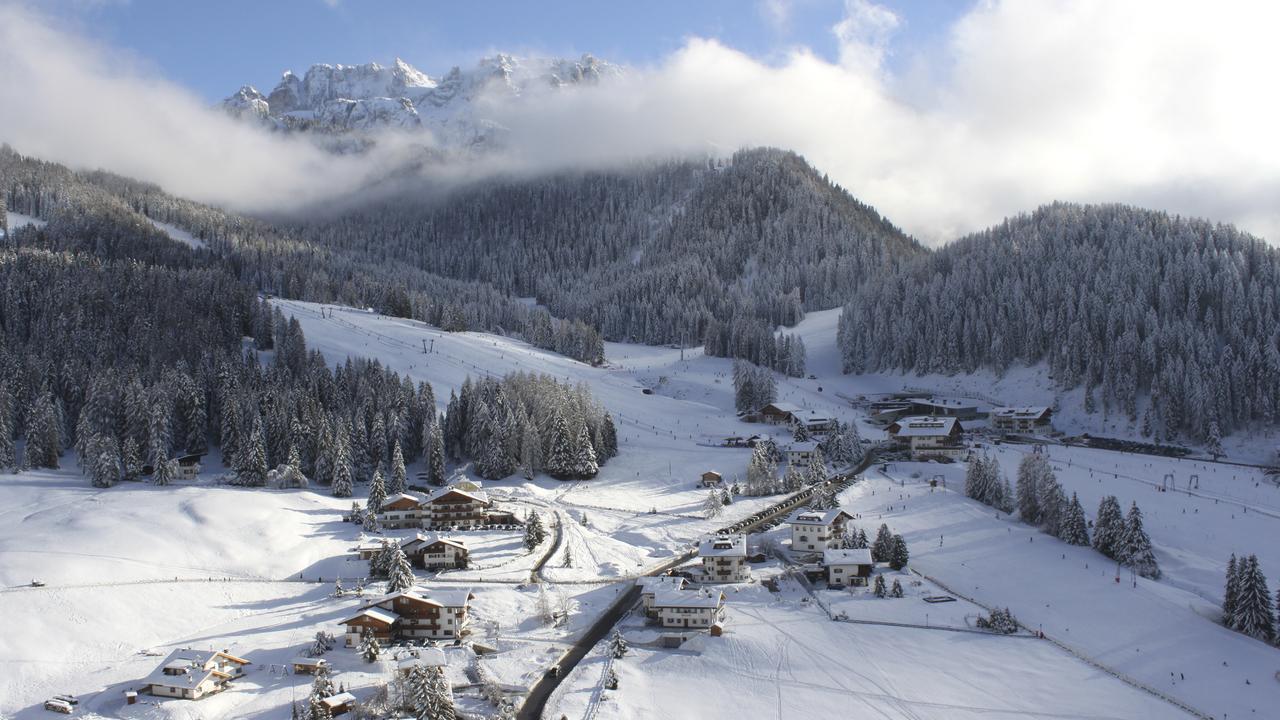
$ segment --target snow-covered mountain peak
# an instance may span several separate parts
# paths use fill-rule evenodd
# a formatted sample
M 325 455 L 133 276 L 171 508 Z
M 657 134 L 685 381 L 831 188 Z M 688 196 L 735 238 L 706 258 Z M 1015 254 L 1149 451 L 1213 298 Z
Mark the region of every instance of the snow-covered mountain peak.
M 286 70 L 275 88 L 265 96 L 248 84 L 222 102 L 222 107 L 234 116 L 288 131 L 316 131 L 331 134 L 358 133 L 366 136 L 387 129 L 428 129 L 442 144 L 458 148 L 472 148 L 491 143 L 501 132 L 501 124 L 491 117 L 485 117 L 475 101 L 488 92 L 501 97 L 518 98 L 532 91 L 577 85 L 588 86 L 622 76 L 624 69 L 586 54 L 577 59 L 524 57 L 502 53 L 483 58 L 470 68 L 454 67 L 437 80 L 397 57 L 389 67 L 375 62 L 357 65 L 314 64 L 301 76 Z

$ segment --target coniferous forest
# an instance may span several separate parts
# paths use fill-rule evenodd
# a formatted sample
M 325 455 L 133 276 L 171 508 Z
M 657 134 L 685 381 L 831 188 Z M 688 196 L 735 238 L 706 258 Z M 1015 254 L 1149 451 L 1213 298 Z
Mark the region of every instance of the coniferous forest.
M 1280 411 L 1280 256 L 1262 241 L 1232 228 L 1123 206 L 1052 205 L 930 252 L 790 153 L 766 149 L 739 152 L 729 159 L 652 162 L 614 171 L 583 171 L 538 178 L 487 180 L 420 199 L 408 189 L 310 219 L 248 218 L 171 196 L 155 186 L 103 172 L 79 172 L 27 157 L 0 148 L 0 196 L 9 209 L 48 221 L 7 234 L 6 252 L 5 363 L 16 368 L 5 390 L 15 434 L 24 428 L 29 407 L 45 392 L 58 397 L 65 442 L 74 444 L 80 409 L 93 383 L 157 385 L 189 407 L 201 395 L 209 417 L 222 417 L 221 377 L 243 365 L 239 337 L 253 337 L 261 350 L 275 347 L 280 322 L 254 300 L 258 291 L 311 301 L 342 303 L 426 321 L 448 330 L 483 330 L 511 335 L 585 362 L 602 362 L 605 339 L 704 346 L 709 355 L 741 358 L 787 375 L 803 376 L 806 351 L 802 340 L 778 329 L 798 322 L 806 311 L 844 305 L 839 337 L 846 372 L 893 370 L 953 374 L 1045 361 L 1059 387 L 1084 389 L 1086 409 L 1127 416 L 1155 440 L 1186 438 L 1210 444 L 1251 422 L 1273 423 Z M 376 466 L 398 440 L 407 459 L 422 451 L 421 417 L 409 423 L 382 410 L 381 432 L 361 397 L 339 422 L 328 405 L 306 427 L 337 436 L 363 424 L 361 444 L 382 445 L 368 434 L 388 434 L 387 449 L 369 451 Z M 278 428 L 262 428 L 271 468 L 289 451 Z M 195 249 L 174 241 L 149 220 L 180 226 L 201 241 Z M 143 465 L 151 456 L 151 439 L 117 435 L 122 457 L 128 439 Z M 312 359 L 295 352 L 289 382 L 305 382 Z M 42 317 L 53 295 L 64 313 Z M 314 473 L 315 460 L 300 446 L 301 461 Z M 148 308 L 144 297 L 172 299 Z M 593 439 L 599 421 L 586 421 Z

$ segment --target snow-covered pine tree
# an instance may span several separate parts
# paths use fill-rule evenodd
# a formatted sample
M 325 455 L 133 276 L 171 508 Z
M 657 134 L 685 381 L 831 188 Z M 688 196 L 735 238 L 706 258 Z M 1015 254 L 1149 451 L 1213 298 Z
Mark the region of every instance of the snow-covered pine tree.
M 370 559 L 370 576 L 376 578 L 384 578 L 389 576 L 391 569 L 396 561 L 396 550 L 398 547 L 395 543 L 385 540 L 381 544 L 381 549 Z
M 587 426 L 585 422 L 580 425 L 574 445 L 574 458 L 572 466 L 572 477 L 585 479 L 594 477 L 598 473 L 599 467 L 596 454 L 593 448 Z
M 442 432 L 442 422 L 437 421 L 431 424 L 425 451 L 427 458 L 426 462 L 427 480 L 431 485 L 439 487 L 445 484 L 446 471 L 445 464 L 445 441 Z
M 525 524 L 524 533 L 524 545 L 527 550 L 531 551 L 543 542 L 546 536 L 546 532 L 540 517 L 536 511 L 532 511 Z
M 332 716 L 328 708 L 322 701 L 336 693 L 328 667 L 323 665 L 316 669 L 307 703 L 307 720 L 330 720 Z
M 576 454 L 574 450 L 574 437 L 571 435 L 568 422 L 562 413 L 557 412 L 552 425 L 551 442 L 545 465 L 547 473 L 559 479 L 569 478 L 573 476 L 576 460 Z
M 450 684 L 444 674 L 443 668 L 435 667 L 428 669 L 429 685 L 429 699 L 428 710 L 425 716 L 419 716 L 421 720 L 456 720 L 457 714 Z
M 1238 604 L 1239 590 L 1239 573 L 1236 555 L 1232 552 L 1226 567 L 1224 596 L 1222 607 L 1223 624 L 1228 627 L 1234 628 L 1236 620 L 1236 609 Z
M 121 451 L 121 461 L 124 471 L 124 478 L 127 480 L 135 480 L 140 475 L 142 468 L 141 456 L 137 445 L 132 437 L 127 437 L 124 442 Z
M 899 534 L 892 535 L 888 561 L 891 568 L 895 570 L 901 570 L 908 564 L 909 558 L 909 553 L 907 545 L 903 536 Z
M 1042 511 L 1040 505 L 1040 482 L 1049 472 L 1047 461 L 1039 454 L 1031 454 L 1024 457 L 1019 464 L 1016 485 L 1018 511 L 1022 521 L 1032 525 L 1040 525 L 1042 518 Z
M 823 454 L 820 448 L 815 448 L 811 456 L 805 472 L 805 481 L 807 484 L 814 485 L 821 483 L 825 483 L 828 478 L 828 471 Z
M 1125 521 L 1117 498 L 1113 495 L 1108 495 L 1101 500 L 1094 522 L 1093 545 L 1094 549 L 1106 556 L 1113 559 L 1119 559 L 1117 555 L 1121 549 L 1124 535 Z
M 388 573 L 388 592 L 393 593 L 412 589 L 416 582 L 412 565 L 401 547 L 397 544 L 393 546 L 393 552 Z
M 1002 471 L 999 471 L 1000 483 L 999 485 L 1000 489 L 999 498 L 995 506 L 1000 511 L 1011 515 L 1016 509 L 1014 492 L 1009 482 L 1007 475 Z
M 91 437 L 88 443 L 88 449 L 90 465 L 88 469 L 91 476 L 91 480 L 94 487 L 105 488 L 112 486 L 119 482 L 123 475 L 123 468 L 118 447 L 114 436 L 107 434 L 96 434 Z
M 537 423 L 527 415 L 521 425 L 519 473 L 524 477 L 531 480 L 543 469 L 542 452 L 542 437 L 538 430 Z
M 611 413 L 605 412 L 601 421 L 600 433 L 602 444 L 600 451 L 600 461 L 604 462 L 617 456 L 619 451 L 618 443 L 617 430 Z
M 775 462 L 771 454 L 763 443 L 757 443 L 753 449 L 751 457 L 748 464 L 746 482 L 746 494 L 753 496 L 760 496 L 770 494 L 775 490 L 777 470 Z
M 874 562 L 889 562 L 893 547 L 893 535 L 886 524 L 882 524 L 878 530 L 876 538 L 871 546 L 872 558 Z
M 816 510 L 823 511 L 835 509 L 838 505 L 837 499 L 833 488 L 824 483 L 816 488 L 810 499 L 809 508 Z
M 886 595 L 886 585 L 883 574 L 876 574 L 873 584 L 873 593 L 878 598 L 884 598 Z
M 1061 530 L 1059 537 L 1069 544 L 1079 546 L 1086 546 L 1090 545 L 1087 526 L 1087 521 L 1081 504 L 1074 491 L 1062 520 Z
M 380 470 L 375 470 L 370 482 L 367 506 L 370 512 L 381 511 L 383 505 L 387 497 L 387 493 L 383 476 Z
M 703 503 L 703 515 L 708 519 L 712 519 L 718 516 L 723 511 L 723 504 L 717 491 L 712 489 Z
M 980 499 L 984 480 L 986 475 L 985 468 L 988 456 L 975 454 L 967 463 L 964 485 L 965 496 L 974 499 Z
M 1275 638 L 1275 617 L 1271 596 L 1265 576 L 1261 571 L 1256 554 L 1240 560 L 1240 572 L 1239 589 L 1233 629 L 1250 636 L 1268 642 L 1273 642 Z
M 16 446 L 14 440 L 14 430 L 13 405 L 11 396 L 5 383 L 0 382 L 0 470 L 16 469 L 17 463 Z M 4 193 L 0 191 L 0 202 L 1 204 Z
M 1041 524 L 1046 533 L 1060 538 L 1065 514 L 1068 504 L 1064 491 L 1052 472 L 1051 472 L 1042 478 L 1040 485 L 1040 494 L 1039 504 L 1041 512 Z
M 785 492 L 795 492 L 799 490 L 804 486 L 805 478 L 805 473 L 793 464 L 789 463 L 787 469 L 781 480 L 781 489 Z
M 619 688 L 619 678 L 615 667 L 610 666 L 605 681 L 605 685 L 606 689 L 615 690 Z
M 609 651 L 612 658 L 619 659 L 625 656 L 628 651 L 628 645 L 625 639 L 619 630 L 615 629 L 610 640 Z
M 1208 427 L 1206 433 L 1206 449 L 1212 455 L 1215 460 L 1220 457 L 1224 457 L 1225 453 L 1222 444 L 1222 436 L 1217 419 L 1209 421 Z
M 52 397 L 47 391 L 42 391 L 34 399 L 27 413 L 23 463 L 26 468 L 58 468 L 62 445 Z
M 892 584 L 889 595 L 893 598 L 904 598 L 904 591 L 899 579 L 895 578 Z
M 346 423 L 337 423 L 332 452 L 332 481 L 331 492 L 332 496 L 342 498 L 351 497 L 353 493 L 353 481 L 352 458 L 348 440 L 349 434 L 346 428 Z
M 1125 520 L 1123 533 L 1120 543 L 1121 550 L 1117 559 L 1143 577 L 1151 579 L 1159 579 L 1161 574 L 1150 540 L 1143 525 L 1142 513 L 1134 501 Z M 1270 607 L 1268 595 L 1268 608 Z
M 373 534 L 381 532 L 381 529 L 377 514 L 372 505 L 364 510 L 362 521 L 362 530 L 366 533 Z
M 400 442 L 397 438 L 394 443 L 391 457 L 390 476 L 390 487 L 397 488 L 407 488 L 407 474 L 404 456 Z M 402 489 L 397 492 L 405 491 Z
M 370 629 L 366 628 L 362 633 L 360 645 L 358 651 L 367 663 L 373 663 L 378 659 L 381 652 L 380 644 Z
M 237 480 L 238 484 L 250 487 L 262 487 L 266 485 L 266 477 L 268 470 L 264 431 L 263 425 L 260 417 L 255 413 L 248 435 L 241 438 L 240 448 L 240 456 L 237 460 L 236 466 Z

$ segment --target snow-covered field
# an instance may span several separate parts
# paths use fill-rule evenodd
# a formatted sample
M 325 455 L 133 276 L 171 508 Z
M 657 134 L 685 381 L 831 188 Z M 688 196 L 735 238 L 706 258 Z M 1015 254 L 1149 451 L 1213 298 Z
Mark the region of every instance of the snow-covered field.
M 0 636 L 0 717 L 43 717 L 36 704 L 55 691 L 81 694 L 90 710 L 117 717 L 286 718 L 290 698 L 305 696 L 306 679 L 279 674 L 279 668 L 358 601 L 330 598 L 333 577 L 362 578 L 367 564 L 348 556 L 360 530 L 339 520 L 351 502 L 311 491 L 247 490 L 213 484 L 215 457 L 198 483 L 164 488 L 129 483 L 105 491 L 91 488 L 66 455 L 64 470 L 0 476 L 0 617 L 21 619 Z M 907 537 L 913 569 L 985 605 L 1009 606 L 1020 619 L 1081 654 L 1217 717 L 1263 716 L 1280 703 L 1278 651 L 1215 625 L 1223 564 L 1230 552 L 1259 554 L 1263 569 L 1280 578 L 1280 553 L 1271 542 L 1280 519 L 1280 491 L 1247 468 L 1053 446 L 1050 456 L 1067 491 L 1077 492 L 1091 517 L 1104 492 L 1141 503 L 1166 579 L 1115 583 L 1115 567 L 1093 551 L 1065 545 L 958 495 L 964 465 L 895 464 L 847 490 L 841 498 L 871 536 L 882 521 Z M 703 519 L 699 474 L 713 468 L 730 478 L 744 475 L 749 451 L 713 447 L 723 437 L 768 431 L 734 416 L 730 361 L 667 348 L 609 344 L 607 367 L 590 367 L 507 338 L 480 333 L 444 333 L 419 323 L 356 310 L 276 300 L 283 311 L 300 319 L 309 346 L 336 363 L 350 356 L 375 357 L 391 369 L 433 384 L 441 406 L 466 377 L 526 370 L 586 384 L 617 420 L 621 451 L 591 482 L 565 483 L 546 478 L 485 483 L 499 502 L 559 519 L 563 543 L 542 572 L 555 601 L 571 611 L 563 627 L 550 627 L 537 617 L 537 588 L 526 583 L 537 556 L 523 552 L 518 535 L 501 530 L 459 534 L 473 550 L 471 569 L 423 576 L 423 582 L 474 587 L 473 634 L 500 651 L 477 661 L 512 690 L 530 685 L 623 587 L 619 582 L 669 559 L 710 530 L 771 501 L 743 497 L 714 520 Z M 1152 718 L 1179 717 L 1176 707 L 1112 677 L 1051 643 L 1033 638 L 834 622 L 797 585 L 785 583 L 777 595 L 754 583 L 730 593 L 727 635 L 670 651 L 644 645 L 657 635 L 629 620 L 634 651 L 619 663 L 620 690 L 600 693 L 604 659 L 599 647 L 567 682 L 548 717 L 735 717 L 830 715 L 958 718 L 978 716 Z M 1020 404 L 1049 404 L 1048 381 L 1033 367 L 995 378 L 841 377 L 834 341 L 837 312 L 814 313 L 800 325 L 814 379 L 781 379 L 778 398 L 857 422 L 865 437 L 881 439 L 846 399 L 910 387 L 985 394 Z M 227 648 L 256 662 L 248 678 L 218 698 L 121 709 L 120 690 L 152 669 L 160 654 L 184 645 Z M 874 599 L 861 592 L 817 590 L 824 604 L 851 619 L 968 628 L 981 609 L 965 601 L 931 606 L 920 598 L 938 587 L 902 574 L 907 598 Z M 340 681 L 361 696 L 388 673 L 382 664 L 366 665 L 350 650 L 330 652 Z M 1011 476 L 1027 446 L 1001 445 L 995 455 Z M 450 677 L 462 684 L 472 653 L 452 648 Z M 1170 472 L 1178 489 L 1199 475 L 1193 494 L 1155 490 Z M 940 473 L 952 490 L 929 492 L 925 481 Z M 463 695 L 468 710 L 488 712 L 476 697 Z
M 597 718 L 754 718 L 851 717 L 952 719 L 1002 717 L 1033 718 L 1162 718 L 1178 716 L 1169 705 L 1098 672 L 1052 646 L 1029 636 L 1003 636 L 832 622 L 800 592 L 771 593 L 757 586 L 730 595 L 726 634 L 721 638 L 699 637 L 677 650 L 655 648 L 658 632 L 633 623 L 626 628 L 631 651 L 612 665 L 620 678 L 617 691 L 599 690 L 605 656 L 599 653 L 582 665 L 548 717 L 580 717 L 595 704 Z M 910 600 L 875 600 L 886 607 L 905 607 Z

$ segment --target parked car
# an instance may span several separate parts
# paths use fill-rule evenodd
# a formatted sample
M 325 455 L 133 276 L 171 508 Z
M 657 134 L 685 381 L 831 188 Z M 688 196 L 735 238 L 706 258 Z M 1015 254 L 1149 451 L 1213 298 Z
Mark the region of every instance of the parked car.
M 46 700 L 44 704 L 44 709 L 64 714 L 72 714 L 74 709 L 73 705 L 63 700 L 55 699 Z

